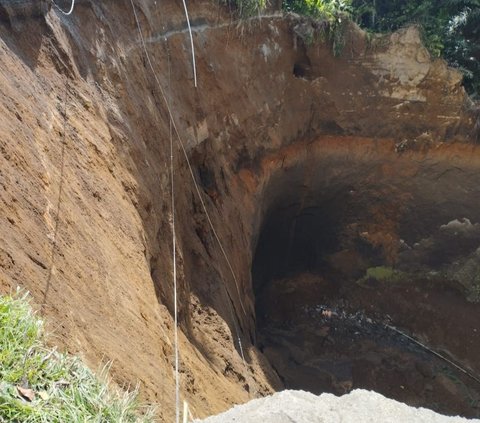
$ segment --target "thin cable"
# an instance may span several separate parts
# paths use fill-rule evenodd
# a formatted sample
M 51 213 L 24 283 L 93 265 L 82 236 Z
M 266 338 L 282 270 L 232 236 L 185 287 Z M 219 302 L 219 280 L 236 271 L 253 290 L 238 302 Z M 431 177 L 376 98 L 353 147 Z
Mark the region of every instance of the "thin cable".
M 170 164 L 171 186 L 171 202 L 172 224 L 172 247 L 173 269 L 174 299 L 174 333 L 175 355 L 175 392 L 176 414 L 176 423 L 179 423 L 180 415 L 180 393 L 179 370 L 179 355 L 178 332 L 178 312 L 177 289 L 176 260 L 176 239 L 175 216 L 175 206 L 174 163 L 174 157 L 173 138 L 171 120 L 169 127 L 170 143 Z M 170 61 L 168 61 L 169 65 L 169 80 L 170 78 Z
M 460 371 L 468 376 L 475 381 L 480 384 L 480 379 L 467 370 L 456 364 L 456 363 L 437 352 L 427 346 L 419 341 L 403 332 L 395 327 L 385 324 L 385 327 L 395 332 L 409 340 L 442 360 L 453 366 Z
M 223 284 L 224 292 L 225 292 L 226 300 L 231 316 L 232 321 L 234 326 L 234 331 L 236 335 L 238 345 L 242 361 L 246 377 L 250 375 L 247 367 L 240 335 L 240 333 L 236 319 L 234 314 L 232 302 L 231 298 L 226 288 L 225 284 Z M 257 393 L 256 389 L 254 395 Z M 252 387 L 253 389 L 253 382 Z
M 211 219 L 202 196 L 189 159 L 171 110 L 170 106 L 155 70 L 151 61 L 150 56 L 146 48 L 146 45 L 133 1 L 134 0 L 130 0 L 133 10 L 143 49 L 145 53 L 147 61 L 155 79 L 164 102 L 178 142 L 185 158 L 194 186 L 195 190 L 200 201 L 201 205 L 213 234 L 226 261 L 233 278 L 236 288 L 240 305 L 245 317 L 248 317 L 241 297 L 238 280 L 219 237 L 214 227 Z
M 170 117 L 170 162 L 171 184 L 171 196 L 172 218 L 172 243 L 173 269 L 174 291 L 174 329 L 175 371 L 175 422 L 179 423 L 180 413 L 179 365 L 178 342 L 178 321 L 177 298 L 176 264 L 176 244 L 175 221 L 175 208 L 174 185 L 173 160 L 173 138 L 171 129 L 173 121 Z M 138 30 L 142 41 L 142 45 L 144 45 L 144 41 L 143 36 L 133 0 L 130 0 Z M 162 93 L 165 103 L 168 104 L 168 101 L 160 85 L 155 73 L 153 72 Z M 153 65 L 147 52 L 146 54 L 147 60 L 153 71 Z
M 156 72 L 147 49 L 146 44 L 133 0 L 130 1 L 140 38 L 142 46 L 144 52 L 149 66 L 155 79 L 168 113 L 170 121 L 182 151 L 188 167 L 194 187 L 210 227 L 228 266 L 235 284 L 240 305 L 245 317 L 248 317 L 241 296 L 238 281 L 232 265 L 228 257 L 221 241 L 216 231 L 205 204 L 204 200 L 197 182 L 183 142 L 178 129 L 169 103 Z M 249 374 L 246 364 L 244 352 L 235 318 L 233 318 L 233 323 L 237 333 L 238 344 L 241 356 L 246 371 L 246 375 L 248 378 Z M 224 287 L 225 291 L 228 293 L 226 287 Z M 228 304 L 233 307 L 232 303 Z
M 173 137 L 171 137 L 171 154 L 170 158 L 171 166 L 171 192 L 172 214 L 172 240 L 173 270 L 174 292 L 174 332 L 175 354 L 175 391 L 176 413 L 176 423 L 179 423 L 180 413 L 180 394 L 179 371 L 179 354 L 178 331 L 178 312 L 177 289 L 176 260 L 176 242 L 175 219 L 175 207 L 174 184 L 173 148 Z
M 172 247 L 173 269 L 174 297 L 174 333 L 175 355 L 175 392 L 176 414 L 176 423 L 179 423 L 180 415 L 180 393 L 179 370 L 179 355 L 178 332 L 178 303 L 177 286 L 176 263 L 176 238 L 175 215 L 175 199 L 174 168 L 174 157 L 173 138 L 171 120 L 169 126 L 170 148 L 170 164 L 171 186 L 171 202 L 172 224 Z M 168 76 L 170 81 L 171 74 L 169 57 L 168 60 Z
M 192 62 L 194 81 L 194 86 L 196 89 L 197 85 L 197 77 L 196 70 L 195 53 L 193 39 L 189 16 L 187 7 L 186 2 L 186 0 L 183 0 L 183 2 L 184 10 L 187 22 L 190 39 L 191 46 Z
M 58 6 L 54 0 L 52 0 L 53 5 L 63 14 L 66 16 L 67 16 L 71 15 L 74 9 L 75 4 L 75 0 L 72 0 L 72 2 L 70 10 L 67 12 L 66 12 L 61 8 Z

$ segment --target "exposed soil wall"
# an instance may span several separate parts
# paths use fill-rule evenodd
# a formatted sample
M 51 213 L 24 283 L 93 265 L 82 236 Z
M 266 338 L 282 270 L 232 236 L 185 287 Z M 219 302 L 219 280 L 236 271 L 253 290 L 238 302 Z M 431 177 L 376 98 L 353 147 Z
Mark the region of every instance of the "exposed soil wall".
M 162 88 L 166 92 L 210 216 L 236 275 L 236 284 L 211 232 L 178 145 L 175 151 L 181 338 L 182 395 L 188 400 L 195 416 L 203 416 L 283 386 L 265 357 L 254 347 L 257 319 L 251 266 L 267 217 L 292 203 L 327 208 L 315 219 L 340 219 L 346 245 L 357 236 L 377 252 L 382 263 L 399 263 L 401 238 L 409 245 L 432 236 L 451 220 L 468 218 L 473 226 L 478 223 L 479 153 L 473 142 L 476 124 L 456 71 L 448 69 L 442 61 L 431 61 L 415 29 L 405 29 L 391 36 L 371 39 L 354 27 L 344 29 L 345 46 L 336 58 L 328 41 L 321 39 L 318 25 L 294 16 L 271 15 L 239 22 L 216 4 L 200 1 L 190 4 L 199 80 L 198 89 L 193 88 L 189 43 L 181 4 L 137 1 L 136 6 L 150 56 Z M 169 120 L 160 91 L 145 59 L 129 1 L 80 1 L 70 19 L 53 9 L 40 11 L 8 10 L 1 20 L 0 117 L 0 279 L 2 292 L 21 286 L 30 290 L 55 333 L 54 340 L 73 352 L 82 353 L 94 367 L 102 360 L 114 360 L 113 375 L 119 385 L 140 382 L 145 399 L 158 402 L 161 420 L 173 414 L 171 219 L 169 181 Z M 247 369 L 239 356 L 238 336 L 246 352 Z M 467 248 L 474 267 L 474 238 Z M 424 263 L 410 254 L 403 262 Z M 280 221 L 289 221 L 288 212 L 281 212 Z M 473 296 L 475 283 L 464 288 Z

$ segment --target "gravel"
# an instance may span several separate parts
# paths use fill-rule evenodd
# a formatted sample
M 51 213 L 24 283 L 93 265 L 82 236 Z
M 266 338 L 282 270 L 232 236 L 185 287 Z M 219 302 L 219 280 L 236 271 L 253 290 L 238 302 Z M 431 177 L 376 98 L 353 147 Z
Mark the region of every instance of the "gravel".
M 202 420 L 195 420 L 196 423 L 334 423 L 433 423 L 447 423 L 476 422 L 480 423 L 480 419 L 470 419 L 444 416 L 427 409 L 411 407 L 403 403 L 389 399 L 376 392 L 358 389 L 340 397 L 325 393 L 319 396 L 303 391 L 286 390 L 267 397 L 253 400 L 245 404 L 236 406 L 225 413 Z

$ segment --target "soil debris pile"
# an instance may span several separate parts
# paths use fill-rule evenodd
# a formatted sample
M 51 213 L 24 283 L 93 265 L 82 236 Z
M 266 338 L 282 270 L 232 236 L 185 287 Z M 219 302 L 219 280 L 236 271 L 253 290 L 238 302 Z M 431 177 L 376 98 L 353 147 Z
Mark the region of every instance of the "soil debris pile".
M 480 422 L 480 420 L 470 420 L 459 417 L 447 417 L 422 408 L 414 408 L 387 398 L 377 393 L 364 390 L 356 390 L 339 398 L 331 394 L 323 394 L 318 396 L 302 391 L 283 391 L 262 399 L 253 400 L 246 404 L 234 408 L 218 416 L 207 418 L 201 422 L 206 423 L 375 423 L 379 422 L 386 423 L 408 422 L 413 423 L 455 423 Z

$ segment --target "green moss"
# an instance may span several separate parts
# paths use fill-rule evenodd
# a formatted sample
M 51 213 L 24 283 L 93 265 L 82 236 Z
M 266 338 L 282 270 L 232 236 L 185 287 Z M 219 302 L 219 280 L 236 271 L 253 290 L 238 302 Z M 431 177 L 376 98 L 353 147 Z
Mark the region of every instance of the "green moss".
M 373 279 L 380 280 L 386 280 L 390 279 L 395 276 L 395 271 L 394 269 L 390 267 L 381 266 L 379 267 L 374 267 L 367 269 L 366 273 L 366 277 L 375 278 Z
M 396 270 L 391 267 L 385 266 L 380 266 L 376 267 L 372 267 L 367 269 L 365 275 L 357 282 L 361 285 L 368 285 L 368 282 L 371 281 L 391 283 L 401 282 L 406 276 L 403 272 Z

